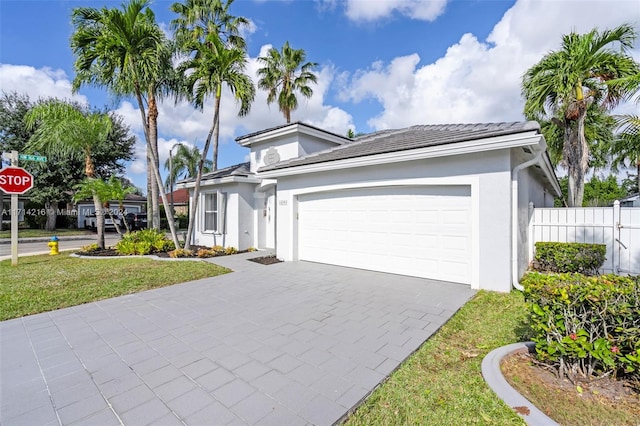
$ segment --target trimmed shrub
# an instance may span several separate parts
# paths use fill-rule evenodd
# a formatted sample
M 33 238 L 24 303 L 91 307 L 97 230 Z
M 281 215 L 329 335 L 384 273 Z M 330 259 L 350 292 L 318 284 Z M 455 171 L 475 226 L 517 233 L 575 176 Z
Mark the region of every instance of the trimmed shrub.
M 529 311 L 538 359 L 555 367 L 560 375 L 572 379 L 579 375 L 586 377 L 597 375 L 627 376 L 633 382 L 640 383 L 640 278 L 623 277 L 612 275 L 589 277 L 579 274 L 551 274 L 529 273 L 522 280 L 525 298 Z
M 85 253 L 89 253 L 99 251 L 100 249 L 99 245 L 97 243 L 93 243 L 82 247 L 80 250 L 80 252 Z
M 196 255 L 201 258 L 206 258 L 219 256 L 230 255 L 238 253 L 238 250 L 234 247 L 229 247 L 225 248 L 219 245 L 217 245 L 210 248 L 202 248 L 197 251 Z
M 144 255 L 171 250 L 175 248 L 173 242 L 167 239 L 165 235 L 159 231 L 154 229 L 144 229 L 137 231 L 124 234 L 121 240 L 116 244 L 115 249 L 118 254 L 123 255 Z
M 191 250 L 187 250 L 182 248 L 178 248 L 168 252 L 169 256 L 172 258 L 176 258 L 189 257 L 193 256 L 193 251 Z
M 531 267 L 535 270 L 551 272 L 566 273 L 577 272 L 588 275 L 595 275 L 602 266 L 606 258 L 606 246 L 602 244 L 572 243 L 554 242 L 537 242 L 535 245 L 535 257 Z
M 205 248 L 197 249 L 196 256 L 200 258 L 205 258 L 214 257 L 219 254 L 213 249 Z

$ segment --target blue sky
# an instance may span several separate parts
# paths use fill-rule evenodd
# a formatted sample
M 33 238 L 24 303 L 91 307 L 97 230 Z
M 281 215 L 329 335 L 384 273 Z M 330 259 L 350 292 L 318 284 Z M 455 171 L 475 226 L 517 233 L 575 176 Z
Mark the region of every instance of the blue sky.
M 584 32 L 594 27 L 607 28 L 628 22 L 640 29 L 640 8 L 637 1 L 469 0 L 294 0 L 290 1 L 236 0 L 230 9 L 233 14 L 247 17 L 253 23 L 246 35 L 248 46 L 248 74 L 255 79 L 256 61 L 270 46 L 281 47 L 286 40 L 295 48 L 305 48 L 308 60 L 317 62 L 319 81 L 310 100 L 302 100 L 292 118 L 343 134 L 350 128 L 362 132 L 420 124 L 470 122 L 492 122 L 522 120 L 522 102 L 519 85 L 522 73 L 550 50 L 558 48 L 561 35 L 573 30 Z M 68 1 L 0 0 L 0 88 L 5 91 L 25 92 L 35 99 L 43 97 L 75 98 L 96 107 L 107 106 L 121 114 L 139 137 L 135 160 L 127 165 L 126 175 L 139 187 L 145 188 L 144 153 L 138 110 L 130 99 L 113 99 L 101 88 L 82 88 L 77 95 L 71 95 L 70 82 L 73 78 L 73 54 L 68 44 L 73 28 L 69 17 L 74 6 L 120 7 L 121 1 L 78 0 Z M 219 167 L 244 162 L 248 152 L 234 142 L 235 136 L 285 123 L 276 105 L 266 106 L 266 93 L 259 91 L 250 114 L 243 118 L 237 118 L 237 107 L 229 93 L 223 95 Z M 201 112 L 184 103 L 168 100 L 161 104 L 159 122 L 161 161 L 175 143 L 203 145 L 212 115 L 212 106 Z M 174 16 L 169 7 L 173 1 L 156 0 L 150 3 L 159 23 L 167 27 Z M 637 111 L 637 105 L 629 104 L 621 106 L 621 112 Z M 636 48 L 633 55 L 640 60 L 640 49 Z

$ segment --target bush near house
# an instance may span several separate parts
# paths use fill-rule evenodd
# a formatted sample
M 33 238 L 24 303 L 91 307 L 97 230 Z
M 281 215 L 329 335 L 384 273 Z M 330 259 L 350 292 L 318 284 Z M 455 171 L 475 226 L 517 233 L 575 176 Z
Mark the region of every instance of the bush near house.
M 561 376 L 571 378 L 609 375 L 626 378 L 640 386 L 640 278 L 607 275 L 590 277 L 575 273 L 567 274 L 551 274 L 529 273 L 523 279 L 524 293 L 529 312 L 538 359 L 555 367 Z
M 535 256 L 532 265 L 533 269 L 539 271 L 566 273 L 578 272 L 587 275 L 595 275 L 602 266 L 606 258 L 606 246 L 602 244 L 572 243 L 558 242 L 537 242 L 535 245 Z
M 219 245 L 217 245 L 210 248 L 201 248 L 197 250 L 196 255 L 197 257 L 204 258 L 228 255 L 237 254 L 238 250 L 234 247 L 229 247 L 225 248 Z
M 173 242 L 168 239 L 162 232 L 154 229 L 144 229 L 134 232 L 126 233 L 115 247 L 116 252 L 121 255 L 146 255 L 159 252 L 166 252 L 175 249 Z

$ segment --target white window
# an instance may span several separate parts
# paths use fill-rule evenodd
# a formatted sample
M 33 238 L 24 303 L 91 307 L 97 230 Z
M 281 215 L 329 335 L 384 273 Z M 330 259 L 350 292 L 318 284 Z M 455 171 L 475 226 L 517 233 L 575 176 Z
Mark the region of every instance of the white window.
M 220 192 L 216 192 L 203 193 L 202 206 L 203 215 L 202 226 L 203 233 L 214 233 L 223 234 L 225 231 L 225 217 L 226 193 Z

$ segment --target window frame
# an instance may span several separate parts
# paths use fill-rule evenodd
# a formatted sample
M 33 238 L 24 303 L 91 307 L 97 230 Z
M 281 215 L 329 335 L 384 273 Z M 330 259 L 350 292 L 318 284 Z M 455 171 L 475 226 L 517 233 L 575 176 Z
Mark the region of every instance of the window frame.
M 219 191 L 213 191 L 209 192 L 203 192 L 201 202 L 200 202 L 202 214 L 201 215 L 201 232 L 208 234 L 216 234 L 220 235 L 225 233 L 225 227 L 226 193 Z M 208 215 L 213 215 L 213 221 L 214 229 L 208 229 L 207 223 L 212 222 L 207 220 Z M 210 209 L 210 205 L 209 200 L 212 200 L 213 208 Z

